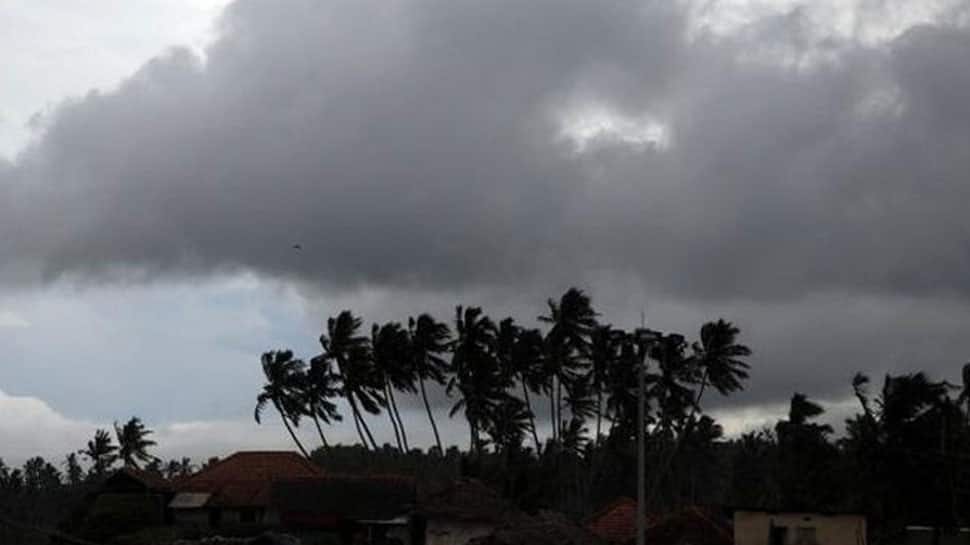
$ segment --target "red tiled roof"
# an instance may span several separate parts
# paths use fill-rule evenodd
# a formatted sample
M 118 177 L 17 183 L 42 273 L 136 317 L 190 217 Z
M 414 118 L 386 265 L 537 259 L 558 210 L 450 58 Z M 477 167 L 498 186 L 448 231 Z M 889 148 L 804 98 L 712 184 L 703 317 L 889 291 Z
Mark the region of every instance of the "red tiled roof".
M 637 502 L 631 498 L 621 497 L 610 503 L 588 518 L 585 525 L 588 530 L 606 540 L 613 543 L 626 543 L 636 536 L 636 522 Z
M 648 526 L 645 535 L 645 541 L 653 545 L 680 545 L 684 544 L 701 545 L 733 545 L 733 534 L 726 524 L 710 513 L 699 507 L 691 506 L 657 519 Z
M 178 491 L 191 492 L 206 492 L 214 495 L 208 505 L 235 506 L 267 506 L 271 499 L 271 486 L 274 481 L 321 476 L 322 472 L 318 467 L 295 452 L 285 451 L 245 451 L 236 453 L 189 477 L 179 480 L 177 484 Z
M 170 482 L 160 475 L 141 469 L 130 467 L 123 467 L 115 472 L 109 479 L 117 479 L 122 476 L 126 476 L 140 483 L 148 489 L 156 491 L 165 492 L 170 491 L 172 487 Z

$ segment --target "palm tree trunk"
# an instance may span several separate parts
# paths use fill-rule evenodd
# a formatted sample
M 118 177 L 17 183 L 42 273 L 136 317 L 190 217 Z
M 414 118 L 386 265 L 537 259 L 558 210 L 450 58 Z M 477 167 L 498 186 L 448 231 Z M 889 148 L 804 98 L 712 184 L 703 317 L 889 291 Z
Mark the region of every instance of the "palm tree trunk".
M 400 432 L 404 450 L 404 452 L 409 452 L 410 450 L 405 428 L 399 410 L 396 405 L 396 400 L 393 388 L 389 384 L 388 393 L 393 411 L 394 417 L 396 418 Z
M 368 443 L 363 433 L 361 426 L 361 418 L 355 401 L 351 393 L 349 391 L 346 396 L 351 407 L 356 429 L 362 444 L 366 449 L 370 449 L 371 447 Z
M 561 380 L 556 380 L 556 404 L 557 422 L 556 426 L 557 428 L 557 432 L 561 437 L 562 427 L 562 423 L 563 419 L 562 414 L 562 385 Z
M 372 446 L 376 452 L 379 448 L 374 439 L 373 435 L 370 430 L 363 413 L 359 413 L 359 417 L 361 425 Z
M 305 458 L 310 459 L 309 455 L 296 435 L 289 422 L 284 412 L 278 403 L 274 402 L 274 404 L 288 432 L 302 454 L 303 454 Z
M 419 381 L 420 389 L 424 403 L 435 438 L 436 443 L 440 456 L 444 456 L 444 452 L 442 446 L 438 430 L 428 401 L 423 378 L 419 374 Z
M 597 391 L 597 412 L 596 435 L 594 445 L 599 445 L 600 441 L 601 432 L 602 410 L 602 389 L 598 388 Z
M 387 409 L 387 413 L 392 425 L 398 450 L 403 453 L 404 452 L 400 432 L 398 428 L 398 424 L 394 416 L 394 412 L 391 406 L 390 401 L 391 398 L 389 382 L 385 379 L 384 389 L 385 397 L 385 408 Z
M 557 441 L 558 435 L 557 427 L 556 408 L 554 390 L 555 392 L 555 378 L 553 378 L 553 383 L 549 390 L 550 408 L 550 415 L 552 431 L 552 438 L 554 442 Z
M 663 450 L 661 450 L 659 471 L 657 473 L 656 480 L 651 491 L 651 503 L 655 495 L 653 489 L 660 489 L 661 480 L 668 472 L 672 462 L 680 449 L 687 436 L 691 432 L 693 425 L 693 421 L 700 401 L 703 396 L 708 380 L 708 371 L 705 369 L 701 384 L 686 422 L 673 445 L 665 457 L 663 454 Z
M 522 387 L 525 401 L 529 415 L 531 433 L 535 443 L 537 457 L 541 452 L 541 448 L 537 433 L 535 422 L 535 416 L 532 408 L 528 388 L 523 380 Z
M 314 410 L 311 415 L 314 422 L 322 443 L 322 445 L 325 449 L 330 447 L 323 432 L 317 416 Z

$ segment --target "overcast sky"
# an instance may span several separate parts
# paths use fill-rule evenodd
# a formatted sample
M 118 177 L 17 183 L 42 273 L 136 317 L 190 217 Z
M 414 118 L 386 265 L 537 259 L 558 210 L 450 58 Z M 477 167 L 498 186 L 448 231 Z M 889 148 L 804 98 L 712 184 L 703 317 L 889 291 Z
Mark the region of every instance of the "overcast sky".
M 774 419 L 794 390 L 828 402 L 836 419 L 851 410 L 849 380 L 857 369 L 874 375 L 918 369 L 955 380 L 970 355 L 970 213 L 970 1 L 850 0 L 465 1 L 445 0 L 318 1 L 126 0 L 99 2 L 0 0 L 0 415 L 0 456 L 16 462 L 33 453 L 55 456 L 80 447 L 96 427 L 137 414 L 158 430 L 162 454 L 202 457 L 242 448 L 286 447 L 286 437 L 273 419 L 260 428 L 250 421 L 262 350 L 284 346 L 310 357 L 326 317 L 350 307 L 370 321 L 400 319 L 427 310 L 447 319 L 458 302 L 528 321 L 543 311 L 543 301 L 574 284 L 587 290 L 606 321 L 628 328 L 644 313 L 651 326 L 695 335 L 703 321 L 723 317 L 736 322 L 755 353 L 749 389 L 727 401 L 710 399 L 732 432 Z M 334 431 L 338 439 L 353 440 L 349 427 Z M 463 441 L 460 421 L 449 435 Z

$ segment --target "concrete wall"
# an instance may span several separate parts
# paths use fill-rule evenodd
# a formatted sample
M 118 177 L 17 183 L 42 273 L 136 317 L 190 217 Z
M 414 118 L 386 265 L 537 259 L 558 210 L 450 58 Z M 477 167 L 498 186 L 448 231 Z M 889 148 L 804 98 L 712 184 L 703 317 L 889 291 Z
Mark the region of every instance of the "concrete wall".
M 866 545 L 866 523 L 864 517 L 856 515 L 829 515 L 813 513 L 773 513 L 746 511 L 737 511 L 734 515 L 734 537 L 735 545 L 779 545 L 771 543 L 771 527 L 787 529 L 783 545 Z M 814 533 L 814 544 L 807 541 Z
M 464 545 L 471 539 L 491 534 L 495 528 L 494 524 L 470 521 L 438 520 L 427 520 L 425 545 Z

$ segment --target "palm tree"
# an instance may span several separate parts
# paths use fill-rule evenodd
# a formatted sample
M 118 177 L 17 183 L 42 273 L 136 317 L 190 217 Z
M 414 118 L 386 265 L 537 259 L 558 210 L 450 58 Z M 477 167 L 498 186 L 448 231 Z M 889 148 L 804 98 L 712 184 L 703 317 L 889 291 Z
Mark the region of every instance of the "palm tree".
M 323 432 L 320 422 L 328 424 L 342 421 L 342 417 L 338 412 L 336 403 L 332 400 L 341 395 L 339 384 L 339 379 L 332 371 L 329 361 L 318 356 L 311 359 L 309 368 L 303 376 L 301 391 L 304 397 L 304 403 L 308 414 L 313 420 L 324 448 L 329 448 L 329 444 Z
M 506 394 L 499 397 L 484 425 L 484 429 L 499 452 L 507 455 L 521 448 L 523 440 L 530 427 L 530 415 L 524 401 L 510 395 Z
M 751 355 L 751 350 L 746 346 L 736 342 L 740 330 L 730 322 L 720 319 L 715 322 L 710 322 L 703 325 L 700 332 L 700 342 L 693 345 L 694 359 L 702 373 L 700 388 L 694 402 L 695 409 L 699 404 L 707 385 L 711 384 L 722 396 L 743 389 L 742 381 L 748 377 L 749 364 L 741 359 Z
M 115 432 L 118 443 L 118 456 L 123 462 L 125 467 L 138 468 L 138 462 L 150 462 L 157 459 L 146 451 L 151 447 L 156 445 L 155 441 L 147 438 L 154 432 L 146 427 L 138 417 L 133 417 L 120 427 L 117 422 L 114 424 Z
M 421 394 L 434 435 L 439 455 L 445 455 L 440 437 L 427 396 L 425 382 L 429 381 L 442 385 L 446 383 L 445 375 L 448 365 L 441 355 L 449 349 L 450 339 L 450 333 L 447 325 L 437 321 L 428 314 L 422 314 L 417 318 L 410 318 L 408 324 L 409 367 L 417 378 Z
M 588 351 L 589 336 L 596 324 L 596 313 L 592 308 L 590 298 L 577 288 L 570 288 L 558 300 L 548 299 L 549 314 L 538 318 L 542 322 L 549 324 L 550 328 L 546 335 L 545 342 L 550 375 L 555 383 L 550 389 L 553 426 L 553 439 L 559 439 L 563 419 L 562 414 L 562 390 L 564 386 L 568 387 L 581 376 L 584 365 L 583 359 Z
M 335 362 L 343 382 L 343 392 L 351 407 L 354 417 L 357 430 L 363 444 L 375 450 L 379 449 L 363 416 L 362 411 L 377 415 L 385 402 L 383 381 L 373 366 L 372 348 L 368 338 L 359 334 L 363 321 L 345 309 L 337 317 L 328 319 L 327 332 L 319 338 L 324 351 L 321 356 Z
M 118 447 L 114 443 L 108 431 L 101 429 L 96 430 L 93 440 L 88 441 L 85 449 L 78 451 L 78 453 L 87 458 L 92 464 L 91 475 L 98 476 L 102 476 L 113 464 L 117 458 L 116 452 Z
M 459 305 L 456 309 L 456 327 L 457 337 L 454 342 L 451 368 L 453 375 L 448 385 L 448 392 L 459 391 L 461 396 L 449 412 L 451 416 L 463 410 L 469 425 L 471 438 L 471 451 L 480 452 L 482 447 L 480 431 L 487 422 L 493 403 L 505 390 L 495 353 L 497 329 L 491 319 L 483 315 L 482 309 L 478 307 L 463 308 Z
M 301 390 L 304 382 L 301 378 L 305 366 L 302 360 L 294 359 L 292 351 L 286 350 L 264 352 L 261 357 L 261 365 L 266 382 L 257 398 L 257 402 L 254 412 L 254 418 L 258 425 L 261 421 L 261 414 L 267 404 L 271 403 L 278 412 L 283 423 L 297 447 L 305 457 L 309 458 L 309 455 L 295 433 L 292 426 L 298 426 L 300 416 L 306 412 L 303 396 Z
M 541 333 L 535 329 L 525 329 L 515 324 L 513 318 L 506 318 L 499 323 L 496 344 L 496 354 L 505 380 L 512 384 L 517 381 L 521 387 L 524 402 L 529 424 L 529 430 L 532 436 L 537 454 L 541 451 L 541 444 L 538 438 L 535 422 L 535 416 L 531 403 L 530 391 L 538 394 L 542 392 L 544 383 L 542 355 L 543 339 Z
M 603 415 L 603 400 L 604 392 L 607 386 L 609 372 L 618 362 L 621 340 L 623 332 L 614 329 L 609 325 L 602 325 L 594 328 L 590 336 L 590 369 L 588 378 L 590 385 L 596 396 L 596 432 L 594 443 L 599 444 L 601 433 L 601 423 Z
M 416 379 L 414 371 L 410 368 L 409 347 L 409 340 L 407 331 L 397 322 L 390 322 L 378 327 L 377 323 L 372 326 L 372 343 L 374 364 L 383 381 L 385 398 L 387 402 L 388 413 L 398 444 L 399 451 L 405 452 L 409 450 L 406 432 L 396 404 L 394 389 L 410 393 L 416 393 Z

